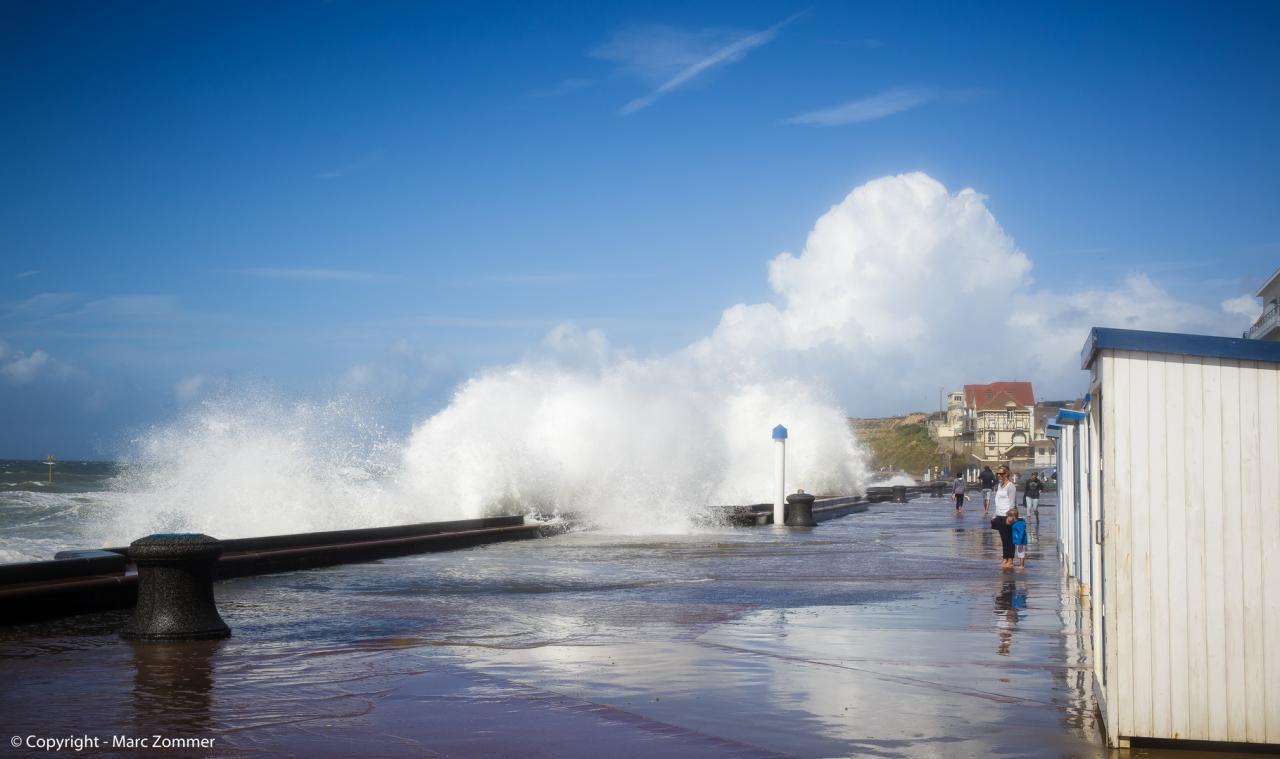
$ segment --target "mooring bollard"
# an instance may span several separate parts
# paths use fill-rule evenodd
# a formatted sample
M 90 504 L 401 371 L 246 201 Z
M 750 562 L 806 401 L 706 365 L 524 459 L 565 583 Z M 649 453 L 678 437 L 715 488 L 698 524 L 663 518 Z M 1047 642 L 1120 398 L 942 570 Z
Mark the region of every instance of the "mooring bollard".
M 128 639 L 155 640 L 212 639 L 230 637 L 231 631 L 217 612 L 212 589 L 212 566 L 222 552 L 222 544 L 217 540 L 202 533 L 154 534 L 133 542 L 129 549 L 129 557 L 136 563 L 138 571 L 138 597 L 133 616 L 120 635 Z
M 906 486 L 898 485 L 892 486 L 893 494 L 893 502 L 898 503 L 906 503 L 908 502 Z
M 812 511 L 815 496 L 806 493 L 801 489 L 796 493 L 786 497 L 787 504 L 785 520 L 785 525 L 789 527 L 811 527 L 816 525 Z

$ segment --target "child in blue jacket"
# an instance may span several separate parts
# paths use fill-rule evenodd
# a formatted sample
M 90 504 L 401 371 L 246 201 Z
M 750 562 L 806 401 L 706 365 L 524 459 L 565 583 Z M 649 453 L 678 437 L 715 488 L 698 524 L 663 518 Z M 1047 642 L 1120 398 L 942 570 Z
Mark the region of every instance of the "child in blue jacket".
M 1027 522 L 1020 517 L 1017 508 L 1013 507 L 1009 511 L 1007 517 L 1008 522 L 1012 527 L 1012 540 L 1015 550 L 1015 557 L 1019 562 L 1019 570 L 1025 570 L 1027 543 Z

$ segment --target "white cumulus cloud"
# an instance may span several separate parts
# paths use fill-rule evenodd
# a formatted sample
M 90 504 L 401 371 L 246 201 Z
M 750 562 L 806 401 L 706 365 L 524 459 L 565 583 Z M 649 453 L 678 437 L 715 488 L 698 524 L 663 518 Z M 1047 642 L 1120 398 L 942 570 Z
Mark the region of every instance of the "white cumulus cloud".
M 70 366 L 54 359 L 43 349 L 35 349 L 29 353 L 15 349 L 0 339 L 0 377 L 15 385 L 27 385 L 41 379 L 50 379 L 59 380 L 68 378 L 74 373 Z
M 0 371 L 13 382 L 20 384 L 32 382 L 50 363 L 49 355 L 45 351 L 37 349 L 29 355 L 19 355 L 0 366 Z
M 1238 315 L 1181 301 L 1144 275 L 1135 275 L 1116 285 L 1065 293 L 1034 288 L 1031 261 L 991 214 L 982 195 L 968 188 L 952 194 L 939 182 L 921 172 L 877 179 L 862 185 L 817 220 L 800 254 L 781 253 L 770 264 L 770 283 L 776 295 L 775 302 L 727 308 L 715 332 L 692 349 L 708 356 L 732 356 L 744 367 L 776 367 L 793 361 L 830 385 L 853 413 L 872 414 L 932 407 L 938 388 L 1004 379 L 1032 379 L 1040 397 L 1073 395 L 1083 389 L 1077 356 L 1092 326 L 1218 334 L 1236 334 L 1244 320 Z
M 1225 300 L 1220 304 L 1224 313 L 1242 316 L 1251 322 L 1256 320 L 1262 313 L 1262 306 L 1255 296 L 1245 294 L 1237 297 Z

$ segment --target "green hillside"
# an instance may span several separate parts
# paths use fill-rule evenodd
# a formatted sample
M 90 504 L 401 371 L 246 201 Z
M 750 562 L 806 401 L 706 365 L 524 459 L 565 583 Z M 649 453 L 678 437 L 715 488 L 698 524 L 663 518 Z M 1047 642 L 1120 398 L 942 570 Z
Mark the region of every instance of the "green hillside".
M 916 477 L 928 467 L 948 464 L 949 452 L 941 455 L 937 443 L 928 436 L 927 417 L 924 413 L 914 413 L 906 416 L 869 419 L 849 419 L 856 438 L 870 451 L 871 459 L 870 464 L 873 469 L 885 469 L 902 470 Z

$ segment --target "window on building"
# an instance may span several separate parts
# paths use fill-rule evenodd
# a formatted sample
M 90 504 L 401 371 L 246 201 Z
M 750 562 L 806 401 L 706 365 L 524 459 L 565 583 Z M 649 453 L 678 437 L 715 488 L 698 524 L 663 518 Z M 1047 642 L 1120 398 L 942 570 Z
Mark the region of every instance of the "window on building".
M 987 443 L 996 443 L 996 436 L 995 432 L 987 432 Z

